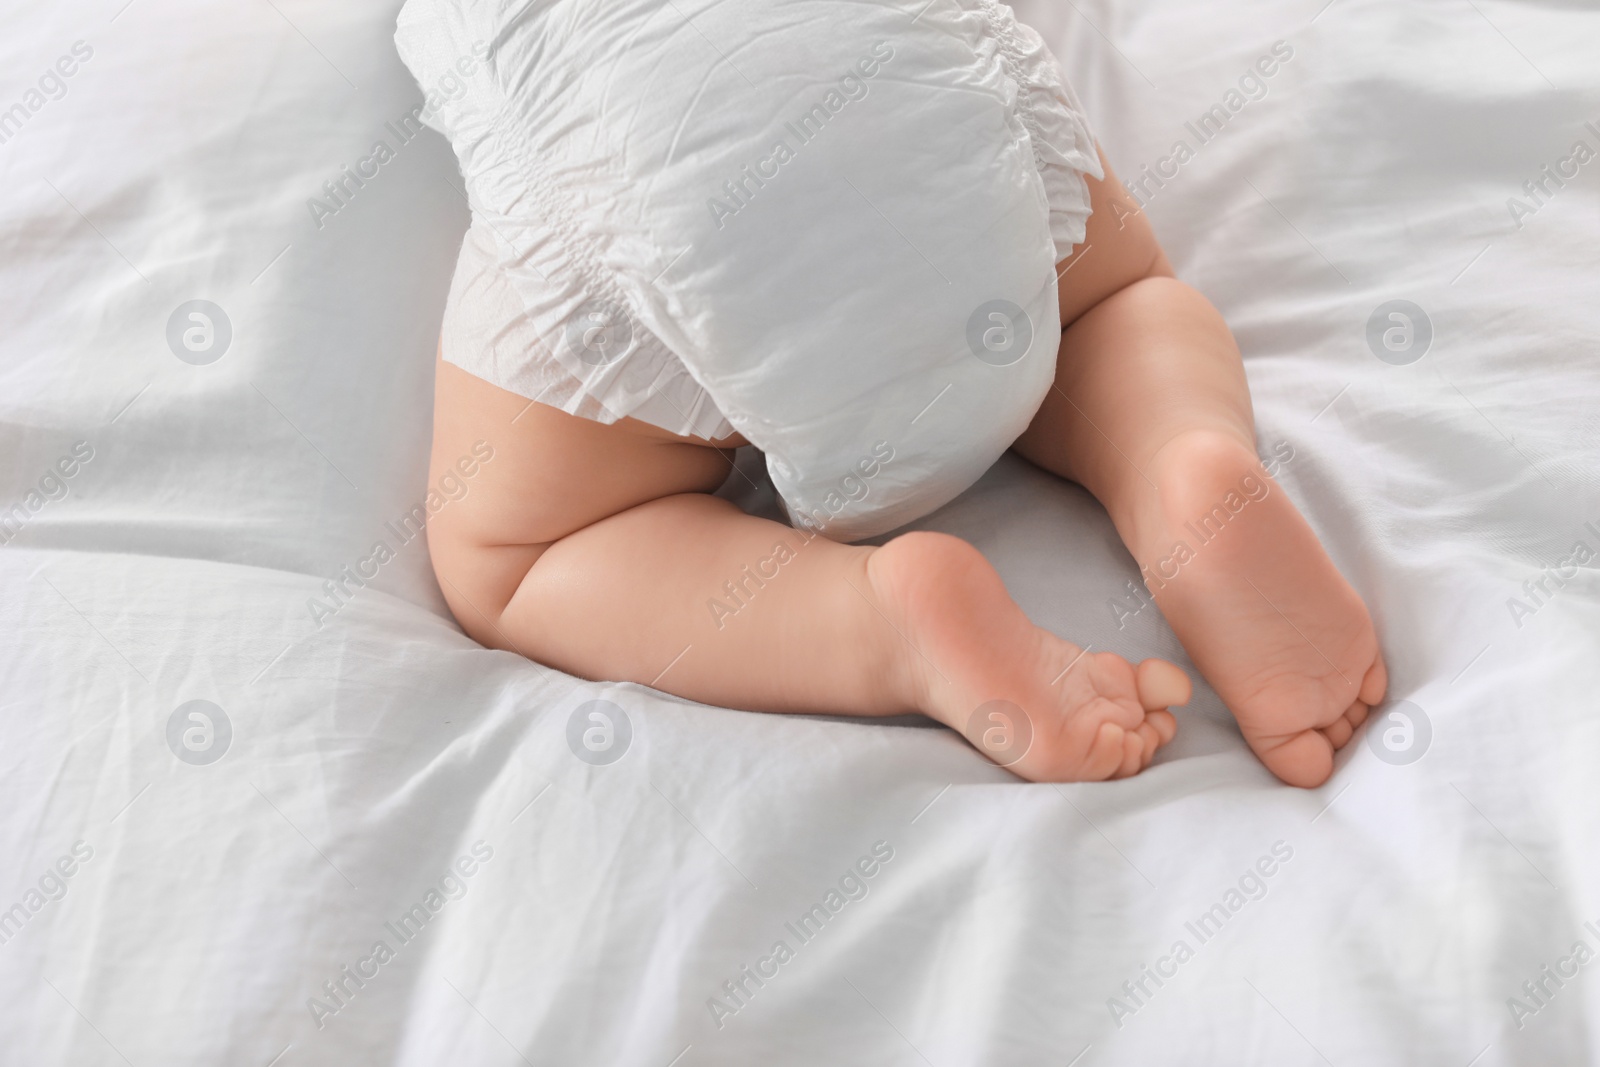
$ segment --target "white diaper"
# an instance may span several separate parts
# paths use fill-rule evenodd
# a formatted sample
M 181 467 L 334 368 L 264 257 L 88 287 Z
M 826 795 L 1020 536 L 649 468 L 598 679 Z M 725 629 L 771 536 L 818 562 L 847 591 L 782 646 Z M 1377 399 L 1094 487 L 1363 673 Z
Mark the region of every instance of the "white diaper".
M 968 488 L 1026 427 L 1051 384 L 1059 335 L 1055 266 L 1083 237 L 1090 204 L 1084 175 L 1103 176 L 1083 113 L 1040 38 L 994 0 L 491 0 L 406 0 L 395 35 L 400 54 L 428 96 L 421 118 L 451 139 L 465 176 L 472 216 L 446 309 L 442 357 L 497 386 L 603 423 L 630 416 L 681 434 L 712 438 L 739 432 L 760 450 L 793 520 L 841 541 L 878 535 L 926 514 Z

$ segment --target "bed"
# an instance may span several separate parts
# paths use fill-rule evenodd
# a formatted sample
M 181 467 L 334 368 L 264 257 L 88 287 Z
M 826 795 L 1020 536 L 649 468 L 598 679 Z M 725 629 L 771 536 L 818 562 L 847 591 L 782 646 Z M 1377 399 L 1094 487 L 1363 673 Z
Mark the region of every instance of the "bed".
M 1060 56 L 1121 175 L 1134 183 L 1178 270 L 1222 308 L 1244 348 L 1264 450 L 1287 448 L 1278 476 L 1372 608 L 1391 672 L 1391 700 L 1313 792 L 1281 786 L 1253 759 L 1217 698 L 1202 686 L 1154 767 L 1122 783 L 1061 786 L 1022 784 L 943 728 L 709 709 L 641 686 L 588 683 L 472 643 L 448 617 L 410 514 L 425 506 L 433 344 L 467 210 L 446 143 L 403 122 L 421 99 L 393 52 L 394 2 L 100 0 L 18 10 L 0 44 L 0 285 L 0 1063 L 21 1065 L 848 1064 L 1330 1064 L 1549 1065 L 1600 1059 L 1600 856 L 1600 491 L 1600 278 L 1600 12 L 1575 1 L 1018 3 Z M 1160 616 L 1129 595 L 1135 567 L 1088 496 L 1008 456 L 962 497 L 918 525 L 971 539 L 1038 623 L 1097 649 L 1186 660 Z M 724 490 L 753 511 L 773 506 L 754 456 Z

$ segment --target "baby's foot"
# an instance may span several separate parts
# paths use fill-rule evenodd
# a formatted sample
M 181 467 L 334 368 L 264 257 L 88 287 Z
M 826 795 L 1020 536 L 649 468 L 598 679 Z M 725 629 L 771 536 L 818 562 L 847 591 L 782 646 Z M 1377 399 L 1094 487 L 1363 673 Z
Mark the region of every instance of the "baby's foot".
M 1317 787 L 1331 775 L 1333 758 L 1385 692 L 1387 680 L 1369 613 L 1282 489 L 1267 477 L 1252 449 L 1223 434 L 1191 433 L 1165 446 L 1150 468 L 1160 496 L 1165 531 L 1153 537 L 1140 534 L 1143 545 L 1162 546 L 1159 557 L 1142 559 L 1146 581 L 1196 666 L 1235 715 L 1249 744 L 1270 770 L 1288 784 Z
M 1186 703 L 1192 688 L 1183 671 L 1164 661 L 1146 660 L 1137 667 L 1110 653 L 1089 653 L 1032 624 L 1008 594 L 998 574 L 974 547 L 949 535 L 920 532 L 901 536 L 876 551 L 868 561 L 868 575 L 879 603 L 903 641 L 898 643 L 921 710 L 959 731 L 978 748 L 1024 778 L 1039 781 L 1085 781 L 1130 776 L 1147 766 L 1158 747 L 1173 739 L 1177 725 L 1166 707 Z

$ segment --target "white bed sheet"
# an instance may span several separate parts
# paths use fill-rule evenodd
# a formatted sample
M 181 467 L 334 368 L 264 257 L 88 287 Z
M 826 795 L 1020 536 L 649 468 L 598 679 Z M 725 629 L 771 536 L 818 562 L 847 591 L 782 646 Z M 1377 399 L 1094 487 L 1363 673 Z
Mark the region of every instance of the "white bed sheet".
M 1287 789 L 1259 767 L 1211 693 L 1198 695 L 1170 752 L 1134 781 L 1060 788 L 1016 782 L 946 731 L 705 709 L 640 687 L 586 684 L 466 640 L 446 615 L 421 544 L 386 527 L 424 497 L 433 341 L 466 211 L 444 142 L 389 129 L 418 99 L 389 42 L 396 3 L 112 1 L 13 9 L 0 44 L 0 109 L 24 105 L 0 147 L 0 510 L 22 501 L 80 441 L 92 454 L 0 551 L 0 910 L 0 1035 L 0 1064 L 934 1064 L 1567 1064 L 1600 1058 L 1600 996 L 1588 966 L 1535 1002 L 1522 985 L 1600 938 L 1600 726 L 1596 726 L 1600 595 L 1592 562 L 1520 619 L 1507 604 L 1580 541 L 1600 550 L 1596 162 L 1516 221 L 1506 203 L 1581 140 L 1600 150 L 1600 13 L 1578 3 L 1099 3 L 1019 6 L 1055 46 L 1121 173 L 1139 177 L 1279 39 L 1294 53 L 1149 202 L 1178 272 L 1221 306 L 1245 349 L 1264 447 L 1287 440 L 1296 454 L 1279 475 L 1374 610 L 1396 698 L 1425 709 L 1433 739 L 1419 762 L 1390 766 L 1360 738 L 1322 790 Z M 1135 572 L 1102 513 L 1080 492 L 1011 459 L 926 523 L 979 544 L 1035 619 L 1074 639 L 1136 656 L 1182 654 L 1153 611 L 1118 625 L 1108 603 Z M 616 764 L 580 763 L 564 741 L 571 711 L 602 697 L 626 707 L 635 737 Z M 1367 318 L 1395 298 L 1424 307 L 1436 336 L 1420 362 L 1390 366 L 1368 350 Z M 174 358 L 167 319 L 187 300 L 214 301 L 231 322 L 229 349 L 207 366 Z M 182 763 L 166 740 L 173 710 L 194 699 L 223 708 L 233 735 L 216 763 Z M 878 844 L 890 858 L 813 939 L 786 930 Z M 396 550 L 369 585 L 317 626 L 307 602 L 383 538 Z M 1204 944 L 1188 927 L 1275 848 L 1291 855 Z M 482 860 L 406 943 L 389 928 L 476 847 Z M 394 154 L 334 212 L 307 206 L 381 140 Z M 741 1005 L 723 990 L 783 939 L 794 954 Z M 80 40 L 91 53 L 60 83 L 26 95 Z M 394 952 L 359 989 L 339 969 L 365 966 L 380 939 Z M 1135 999 L 1122 988 L 1157 963 L 1173 974 Z M 1192 958 L 1160 965 L 1182 939 Z

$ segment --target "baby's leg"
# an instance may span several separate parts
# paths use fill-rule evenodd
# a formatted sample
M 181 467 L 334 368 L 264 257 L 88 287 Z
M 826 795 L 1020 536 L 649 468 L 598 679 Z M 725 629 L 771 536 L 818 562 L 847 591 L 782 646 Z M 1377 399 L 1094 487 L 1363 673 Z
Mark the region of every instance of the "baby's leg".
M 1089 780 L 1136 773 L 1176 728 L 1165 706 L 1188 700 L 1188 684 L 1173 666 L 1150 660 L 1136 668 L 1116 656 L 1083 651 L 1030 624 L 981 554 L 961 540 L 933 533 L 911 533 L 879 548 L 840 545 L 742 512 L 712 495 L 730 469 L 726 452 L 628 423 L 605 426 L 526 401 L 440 362 L 435 413 L 434 478 L 482 438 L 496 450 L 465 498 L 442 509 L 429 523 L 430 548 L 443 591 L 463 628 L 476 639 L 586 678 L 635 681 L 707 703 L 754 710 L 872 715 L 922 711 L 982 743 L 984 732 L 1024 727 L 973 716 L 979 707 L 1000 700 L 1024 710 L 1034 741 L 1011 769 L 1036 779 Z
M 1345 744 L 1386 689 L 1386 677 L 1368 612 L 1286 495 L 1266 476 L 1257 458 L 1251 403 L 1238 349 L 1223 320 L 1201 295 L 1174 279 L 1147 223 L 1108 169 L 1105 181 L 1090 184 L 1095 208 L 1084 243 L 1060 267 L 1064 330 L 1054 388 L 1015 448 L 1026 457 L 1087 487 L 1106 506 L 1164 613 L 1192 658 L 1238 719 L 1247 740 L 1273 773 L 1294 785 L 1317 786 L 1331 774 L 1333 751 Z

